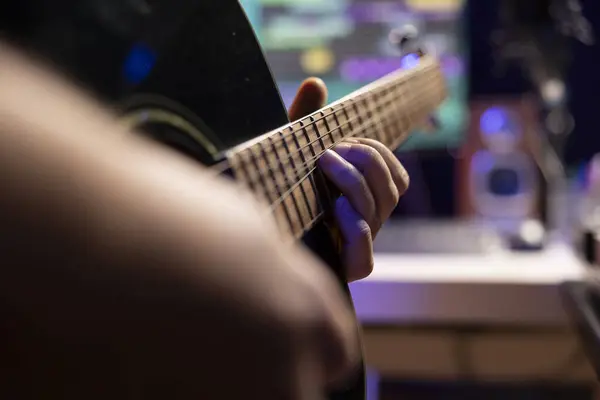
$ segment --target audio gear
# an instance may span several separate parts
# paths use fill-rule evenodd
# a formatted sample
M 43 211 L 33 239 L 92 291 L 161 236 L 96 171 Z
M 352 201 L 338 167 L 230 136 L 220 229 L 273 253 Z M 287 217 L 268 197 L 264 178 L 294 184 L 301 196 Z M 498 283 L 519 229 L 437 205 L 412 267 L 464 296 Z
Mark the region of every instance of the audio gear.
M 460 215 L 466 217 L 479 217 L 489 221 L 507 222 L 512 221 L 519 223 L 529 219 L 541 218 L 538 199 L 540 190 L 538 161 L 540 156 L 538 113 L 535 101 L 530 97 L 489 96 L 472 100 L 470 121 L 466 141 L 458 165 L 459 176 L 458 183 L 459 207 Z

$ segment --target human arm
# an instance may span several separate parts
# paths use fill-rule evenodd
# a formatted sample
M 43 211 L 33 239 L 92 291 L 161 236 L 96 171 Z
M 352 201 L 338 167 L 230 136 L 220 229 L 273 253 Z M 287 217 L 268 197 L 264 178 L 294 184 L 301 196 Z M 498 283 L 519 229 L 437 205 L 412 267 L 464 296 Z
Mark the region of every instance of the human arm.
M 0 47 L 0 229 L 2 262 L 0 288 L 9 320 L 2 346 L 17 359 L 2 358 L 4 374 L 0 390 L 18 389 L 31 398 L 181 398 L 273 398 L 310 399 L 328 382 L 353 365 L 358 356 L 353 317 L 331 273 L 299 246 L 283 250 L 272 223 L 263 219 L 250 195 L 232 184 L 215 177 L 197 165 L 120 128 L 108 111 L 74 88 L 5 47 Z M 233 374 L 237 385 L 227 384 Z

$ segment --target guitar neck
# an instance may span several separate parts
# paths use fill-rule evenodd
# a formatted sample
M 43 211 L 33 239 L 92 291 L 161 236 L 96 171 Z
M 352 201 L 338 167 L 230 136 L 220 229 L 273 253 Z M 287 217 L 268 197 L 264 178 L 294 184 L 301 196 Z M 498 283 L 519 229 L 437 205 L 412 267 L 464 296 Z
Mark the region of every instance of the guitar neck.
M 322 153 L 348 138 L 368 138 L 375 139 L 394 149 L 401 145 L 412 130 L 425 124 L 429 116 L 446 96 L 445 82 L 439 65 L 432 57 L 421 57 L 418 65 L 409 70 L 395 72 L 300 120 L 291 123 L 232 149 L 226 155 L 230 166 L 237 180 L 248 185 L 261 200 L 269 204 L 281 228 L 299 238 L 326 214 L 331 210 L 331 197 L 316 168 L 316 162 Z

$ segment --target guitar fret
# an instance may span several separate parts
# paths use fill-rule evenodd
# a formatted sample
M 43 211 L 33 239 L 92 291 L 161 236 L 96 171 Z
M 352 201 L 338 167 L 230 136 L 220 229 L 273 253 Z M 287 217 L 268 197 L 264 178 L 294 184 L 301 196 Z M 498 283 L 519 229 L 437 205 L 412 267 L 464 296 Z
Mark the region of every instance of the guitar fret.
M 270 203 L 274 202 L 277 199 L 271 196 L 277 194 L 281 195 L 278 188 L 275 183 L 275 178 L 273 169 L 271 167 L 268 157 L 264 151 L 261 143 L 259 143 L 247 149 L 246 151 L 253 164 L 256 169 L 258 178 L 263 187 L 267 198 Z M 258 147 L 266 167 L 267 172 L 270 176 L 271 180 L 266 179 L 263 174 L 263 165 L 259 164 L 258 158 L 254 152 L 254 147 Z
M 374 115 L 375 127 L 374 125 L 375 132 L 375 136 L 377 140 L 387 145 L 387 139 L 384 127 L 382 121 L 384 120 L 385 116 L 381 110 L 379 103 L 379 93 L 376 89 L 372 94 L 371 99 L 371 106 L 374 111 Z
M 388 88 L 388 94 L 390 105 L 391 103 L 393 107 L 394 119 L 393 127 L 400 133 L 405 131 L 405 127 L 403 123 L 403 118 L 402 105 L 400 100 L 397 95 L 397 91 L 398 85 L 394 84 Z
M 331 112 L 326 116 L 325 121 L 328 127 L 330 127 L 332 141 L 335 143 L 342 141 L 344 139 L 344 135 L 342 130 L 343 128 L 339 122 L 336 117 L 337 112 L 333 107 L 329 109 Z
M 346 120 L 345 124 L 346 123 L 350 130 L 350 132 L 349 136 L 354 136 L 358 132 L 354 132 L 353 123 L 348 113 L 348 107 L 344 106 L 342 109 L 343 114 Z
M 314 121 L 313 125 L 315 130 L 317 134 L 325 139 L 331 140 L 330 136 L 328 133 L 329 129 L 326 123 L 326 116 L 324 112 L 320 111 L 316 117 L 310 117 Z M 329 143 L 327 147 L 331 146 L 334 143 Z
M 319 169 L 316 169 L 313 175 L 315 181 L 313 182 L 315 190 L 317 197 L 319 192 L 316 188 L 321 188 L 325 191 L 324 195 L 319 201 L 322 210 L 331 210 L 331 201 L 332 197 L 327 186 L 327 182 L 325 178 Z M 311 144 L 310 149 L 312 154 L 311 158 L 315 160 L 317 159 L 318 153 L 317 154 Z M 323 199 L 327 201 L 327 208 L 324 208 L 322 203 Z M 306 131 L 304 131 L 306 139 L 310 140 Z M 315 180 L 319 179 L 318 184 Z M 321 119 L 320 121 L 325 121 Z
M 268 189 L 265 185 L 265 181 L 258 165 L 255 161 L 249 148 L 240 153 L 239 156 L 240 165 L 247 177 L 246 182 L 253 193 L 258 196 L 259 200 L 265 203 L 270 204 L 272 201 L 270 197 Z
M 245 175 L 242 180 L 246 183 L 252 192 L 258 194 L 257 189 L 255 184 L 256 180 L 255 180 L 250 172 L 250 170 L 246 164 L 244 157 L 243 158 L 243 153 L 239 153 L 236 158 L 236 163 L 238 168 L 237 172 L 241 172 Z M 237 178 L 242 178 L 241 176 Z
M 362 107 L 365 111 L 366 115 L 366 123 L 361 123 L 361 129 L 365 138 L 370 138 L 374 139 L 373 130 L 372 124 L 370 122 L 373 118 L 372 113 L 366 100 L 366 96 L 362 96 L 362 97 L 358 99 Z
M 377 108 L 376 97 L 376 92 L 372 92 L 370 96 L 367 96 L 367 101 L 366 99 L 367 106 L 371 113 L 371 118 L 370 118 L 373 122 L 372 126 L 373 134 L 374 138 L 382 143 L 384 140 L 382 130 L 380 125 L 380 121 L 381 117 L 378 112 Z
M 290 136 L 292 137 L 296 148 L 294 151 L 298 153 L 301 159 L 302 165 L 303 167 L 307 165 L 307 161 L 302 147 L 298 139 L 297 133 L 292 130 L 291 131 Z M 297 175 L 300 176 L 299 173 L 302 169 L 302 168 L 297 171 Z M 283 134 L 281 131 L 280 134 L 283 138 Z
M 392 143 L 397 133 L 393 132 L 392 128 L 392 124 L 395 118 L 395 113 L 393 110 L 393 106 L 390 100 L 389 94 L 389 90 L 387 87 L 383 87 L 381 96 L 379 97 L 380 101 L 380 111 L 382 115 L 382 119 L 384 127 L 384 131 L 383 131 L 385 139 L 385 144 L 388 145 Z M 382 109 L 384 110 L 388 109 L 387 113 L 383 113 Z
M 316 176 L 320 176 L 321 186 L 325 192 L 325 197 L 329 206 L 331 205 L 331 200 L 333 199 L 333 195 L 331 194 L 324 176 L 318 171 Z M 327 122 L 325 112 L 320 110 L 319 115 L 321 116 L 317 118 L 318 123 L 321 123 L 322 125 L 331 137 L 332 145 L 336 142 L 335 141 L 332 135 L 333 134 Z M 319 130 L 316 123 L 315 125 L 315 129 L 320 136 L 323 136 Z M 322 207 L 323 211 L 326 209 Z
M 298 148 L 293 150 L 293 153 L 299 152 L 300 156 L 302 160 L 300 169 L 297 167 L 293 156 L 290 156 L 292 167 L 294 171 L 294 177 L 293 181 L 299 182 L 300 193 L 304 200 L 303 204 L 308 212 L 309 219 L 313 219 L 316 214 L 312 208 L 306 188 L 305 181 L 310 178 L 306 178 L 300 175 L 302 171 L 306 168 L 306 163 L 297 138 L 296 134 L 292 133 L 291 135 L 295 144 Z M 287 153 L 291 155 L 292 153 L 286 141 L 284 139 L 284 146 Z
M 328 116 L 325 112 L 326 111 L 322 111 L 319 113 L 321 117 L 320 118 L 323 122 L 324 128 L 325 126 L 325 131 L 326 135 L 330 138 L 331 142 L 331 146 L 333 146 L 336 142 L 334 135 L 334 130 L 337 128 L 332 128 L 332 127 L 327 120 Z
M 353 112 L 355 113 L 355 117 L 358 122 L 358 127 L 355 133 L 353 131 L 354 135 L 361 134 L 363 129 L 363 119 L 358 110 L 358 99 L 357 99 L 351 103 Z
M 317 139 L 313 139 L 312 142 L 318 142 L 321 146 L 321 148 L 318 153 L 321 153 L 321 151 L 325 151 L 327 147 L 326 146 L 320 133 L 314 129 L 313 130 L 313 131 Z M 307 133 L 310 138 L 310 133 L 308 133 L 308 129 L 306 125 L 302 122 L 304 121 L 299 121 L 302 127 Z M 311 124 L 309 124 L 310 127 L 314 126 Z
M 339 134 L 339 141 L 341 141 L 345 139 L 345 135 L 343 129 L 343 124 L 341 124 L 337 116 L 338 112 L 338 111 L 333 108 L 332 107 L 332 112 L 331 116 L 333 120 L 333 124 L 337 127 L 336 130 Z M 331 135 L 333 143 L 336 143 L 336 140 L 334 138 L 333 131 Z M 339 106 L 342 107 L 342 105 Z
M 259 200 L 267 204 L 273 204 L 273 200 L 270 195 L 268 180 L 266 180 L 261 172 L 260 165 L 254 154 L 252 146 L 239 153 L 239 158 L 241 162 L 241 166 L 247 174 L 248 178 L 247 182 L 252 190 Z M 292 221 L 286 209 L 285 212 L 284 219 L 278 219 L 277 222 L 283 231 L 287 231 L 293 227 Z
M 313 176 L 310 176 L 303 180 L 302 181 L 301 186 L 303 191 L 306 195 L 307 200 L 307 204 L 311 214 L 315 217 L 320 214 L 320 210 L 324 209 L 320 201 L 318 196 L 318 192 L 315 184 Z M 308 166 L 308 159 L 305 154 L 299 140 L 298 135 L 294 132 L 292 136 L 297 147 L 299 151 L 300 156 L 303 165 Z
M 276 177 L 276 173 L 271 164 L 271 157 L 269 157 L 262 141 L 256 144 L 259 149 L 262 157 L 265 161 L 269 172 L 270 180 L 264 184 L 268 194 L 273 193 L 275 197 L 268 195 L 269 203 L 273 204 L 279 200 L 285 191 L 285 190 L 282 191 Z M 290 212 L 288 208 L 281 205 L 275 213 L 277 222 L 280 226 L 282 224 L 286 225 L 286 230 L 293 232 L 294 226 Z M 281 211 L 283 211 L 283 217 L 279 216 Z M 276 159 L 277 165 L 279 163 Z
M 271 180 L 267 180 L 264 175 L 262 171 L 261 166 L 254 152 L 254 146 L 247 148 L 245 152 L 251 161 L 256 173 L 255 176 L 254 182 L 258 181 L 262 187 L 262 190 L 268 202 L 272 204 L 276 199 L 271 196 L 277 194 L 281 195 L 279 188 L 275 183 L 274 176 L 274 172 L 271 167 L 266 156 L 263 156 L 265 162 L 267 163 L 266 168 L 267 171 L 272 178 Z M 269 184 L 273 182 L 273 185 Z M 271 190 L 272 188 L 274 192 Z
M 277 147 L 273 141 L 271 140 L 272 150 L 275 154 L 276 159 L 279 161 L 280 169 L 280 178 L 277 180 L 283 180 L 288 189 L 281 196 L 283 203 L 286 207 L 291 203 L 291 205 L 295 211 L 296 217 L 292 217 L 293 224 L 292 231 L 294 235 L 296 235 L 303 231 L 305 225 L 304 218 L 305 217 L 304 208 L 298 200 L 297 198 L 298 192 L 296 189 L 296 184 L 299 180 L 299 178 L 290 178 L 289 173 L 288 174 L 289 168 L 285 168 L 281 161 L 282 157 L 280 150 L 284 152 L 283 157 L 290 159 L 289 163 L 293 170 L 295 175 L 297 175 L 297 171 L 294 167 L 293 156 L 290 152 L 286 137 L 282 137 L 283 142 L 283 146 Z
M 400 105 L 405 108 L 413 107 L 411 105 L 406 103 L 406 91 L 403 87 L 405 82 L 399 82 L 395 87 L 396 92 L 396 96 L 399 100 Z M 404 130 L 410 130 L 412 126 L 411 112 L 403 112 L 402 122 L 405 123 Z
M 399 145 L 413 128 L 426 121 L 426 117 L 445 96 L 443 76 L 438 65 L 429 58 L 410 71 L 404 71 L 378 81 L 366 90 L 362 90 L 342 101 L 322 109 L 313 115 L 276 132 L 262 140 L 247 147 L 240 146 L 226 154 L 235 178 L 245 183 L 263 201 L 270 202 L 279 224 L 297 236 L 305 231 L 325 213 L 332 211 L 331 202 L 334 198 L 328 191 L 327 181 L 321 171 L 316 167 L 317 159 L 325 149 L 331 148 L 345 138 L 353 136 L 378 139 L 389 147 Z

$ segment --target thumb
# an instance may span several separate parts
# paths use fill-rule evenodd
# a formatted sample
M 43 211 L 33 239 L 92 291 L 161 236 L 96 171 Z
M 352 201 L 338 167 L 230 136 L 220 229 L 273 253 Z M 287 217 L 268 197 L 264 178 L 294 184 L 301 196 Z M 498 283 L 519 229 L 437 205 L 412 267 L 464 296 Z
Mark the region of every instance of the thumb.
M 290 108 L 289 112 L 289 116 L 292 121 L 295 121 L 304 117 L 325 106 L 328 94 L 325 83 L 320 78 L 309 78 L 302 83 Z

